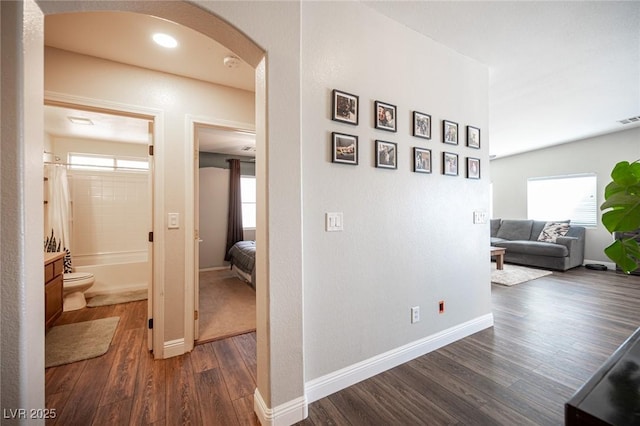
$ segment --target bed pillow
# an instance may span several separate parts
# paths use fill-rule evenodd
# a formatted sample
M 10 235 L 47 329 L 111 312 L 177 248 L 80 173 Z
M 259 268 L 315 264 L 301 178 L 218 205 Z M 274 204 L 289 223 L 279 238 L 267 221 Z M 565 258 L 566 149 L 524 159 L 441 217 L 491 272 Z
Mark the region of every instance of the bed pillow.
M 546 222 L 545 226 L 538 237 L 538 241 L 555 243 L 558 237 L 566 235 L 569 229 L 569 222 Z

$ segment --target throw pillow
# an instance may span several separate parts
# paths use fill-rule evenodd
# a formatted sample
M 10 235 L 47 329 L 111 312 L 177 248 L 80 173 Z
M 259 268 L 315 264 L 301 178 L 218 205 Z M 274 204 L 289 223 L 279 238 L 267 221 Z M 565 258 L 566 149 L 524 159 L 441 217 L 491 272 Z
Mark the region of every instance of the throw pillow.
M 569 229 L 569 222 L 546 222 L 546 223 L 537 240 L 539 241 L 555 243 L 558 237 L 566 235 Z

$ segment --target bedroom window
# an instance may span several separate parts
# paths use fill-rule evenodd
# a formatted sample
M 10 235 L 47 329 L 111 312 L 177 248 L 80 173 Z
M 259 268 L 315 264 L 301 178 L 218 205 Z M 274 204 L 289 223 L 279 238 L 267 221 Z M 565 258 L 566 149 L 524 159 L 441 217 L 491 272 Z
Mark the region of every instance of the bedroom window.
M 255 229 L 256 225 L 256 179 L 252 176 L 241 176 L 241 189 L 242 211 L 243 229 Z
M 527 202 L 528 218 L 536 220 L 561 220 L 570 219 L 572 225 L 590 227 L 595 227 L 597 223 L 596 173 L 569 175 L 549 177 L 529 178 L 527 182 Z

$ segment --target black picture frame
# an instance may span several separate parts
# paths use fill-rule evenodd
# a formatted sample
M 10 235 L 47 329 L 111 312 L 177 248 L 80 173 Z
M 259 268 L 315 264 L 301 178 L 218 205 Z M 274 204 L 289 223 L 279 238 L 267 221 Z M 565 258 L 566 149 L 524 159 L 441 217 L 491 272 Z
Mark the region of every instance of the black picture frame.
M 481 179 L 480 158 L 467 157 L 466 174 L 467 179 Z
M 457 176 L 459 167 L 458 166 L 458 154 L 450 152 L 443 152 L 443 156 L 442 169 L 444 175 L 453 176 Z
M 354 165 L 358 165 L 359 150 L 358 149 L 358 136 L 340 133 L 336 132 L 332 132 L 332 151 L 331 155 L 333 163 L 338 163 Z
M 443 143 L 449 144 L 458 145 L 458 123 L 448 120 L 442 120 L 442 139 Z
M 378 129 L 393 132 L 397 132 L 397 110 L 396 106 L 391 104 L 379 101 L 375 101 L 374 106 L 374 118 L 375 128 Z
M 393 169 L 397 169 L 397 143 L 379 140 L 375 140 L 375 167 L 380 168 Z
M 417 173 L 432 173 L 432 161 L 431 150 L 429 149 L 414 147 L 413 150 L 413 171 Z
M 479 128 L 472 126 L 467 126 L 467 139 L 466 143 L 467 147 L 476 149 L 480 149 L 480 142 L 481 132 Z
M 332 120 L 353 125 L 358 125 L 359 119 L 359 97 L 356 95 L 334 89 L 332 93 Z
M 431 139 L 431 115 L 415 111 L 414 110 L 413 115 L 413 131 L 412 135 L 416 137 L 427 139 Z

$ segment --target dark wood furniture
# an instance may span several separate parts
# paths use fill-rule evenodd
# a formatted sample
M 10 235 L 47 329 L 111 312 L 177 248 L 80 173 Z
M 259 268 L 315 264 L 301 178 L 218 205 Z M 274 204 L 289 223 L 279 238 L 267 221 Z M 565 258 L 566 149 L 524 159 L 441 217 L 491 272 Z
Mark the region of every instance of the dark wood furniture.
M 63 293 L 64 251 L 57 253 L 45 253 L 45 263 L 44 267 L 45 273 L 45 329 L 50 328 L 53 324 L 61 315 L 63 311 Z
M 576 425 L 587 426 L 605 425 L 620 426 L 636 425 L 640 424 L 640 327 L 614 353 L 603 365 L 574 395 L 565 405 L 565 425 L 570 426 Z

